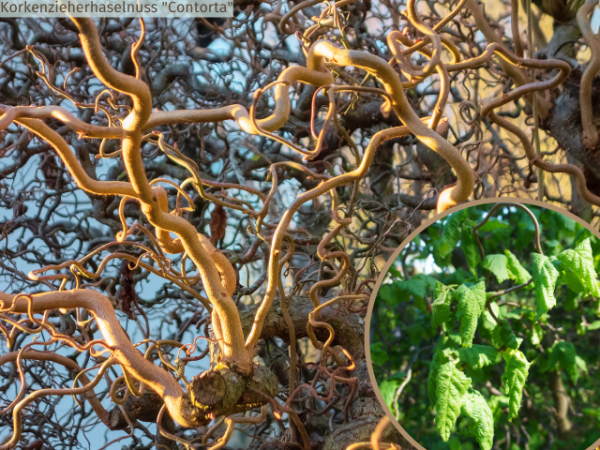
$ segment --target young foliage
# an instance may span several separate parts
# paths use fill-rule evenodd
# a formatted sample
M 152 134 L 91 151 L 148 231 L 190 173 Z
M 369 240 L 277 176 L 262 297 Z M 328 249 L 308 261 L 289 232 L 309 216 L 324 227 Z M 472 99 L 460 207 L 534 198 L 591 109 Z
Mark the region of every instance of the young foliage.
M 436 327 L 450 320 L 451 316 L 450 308 L 452 301 L 452 297 L 448 287 L 444 286 L 440 281 L 436 281 L 434 292 L 434 301 L 432 305 L 433 309 L 432 316 L 432 327 Z
M 403 410 L 403 420 L 421 423 L 421 433 L 428 436 L 425 447 L 455 450 L 462 448 L 491 450 L 494 446 L 494 430 L 499 437 L 507 429 L 526 429 L 530 436 L 530 449 L 543 448 L 539 443 L 548 437 L 537 421 L 522 421 L 512 426 L 508 421 L 517 422 L 525 390 L 533 407 L 548 412 L 553 406 L 546 374 L 549 370 L 564 371 L 570 380 L 564 390 L 571 399 L 575 399 L 577 384 L 581 385 L 591 356 L 580 348 L 579 339 L 600 328 L 600 320 L 590 320 L 590 315 L 600 314 L 597 303 L 591 302 L 589 297 L 598 295 L 597 270 L 592 251 L 598 243 L 585 239 L 572 250 L 567 250 L 574 236 L 558 234 L 556 223 L 546 224 L 538 247 L 535 228 L 526 215 L 510 231 L 505 224 L 506 217 L 489 220 L 474 233 L 471 213 L 461 213 L 448 216 L 445 226 L 437 226 L 417 257 L 421 262 L 432 255 L 436 264 L 435 285 L 428 283 L 424 309 L 413 291 L 414 303 L 401 316 L 405 325 L 406 345 L 414 345 L 411 332 L 414 327 L 427 328 L 430 346 L 436 338 L 432 360 L 422 360 L 423 387 L 412 386 L 411 396 L 422 389 L 421 397 L 429 397 L 431 407 L 425 416 L 420 409 L 411 413 Z M 402 374 L 397 383 L 405 379 L 404 368 L 411 360 L 402 359 L 403 363 L 389 378 Z M 386 403 L 392 402 L 395 391 L 385 383 Z M 550 333 L 557 342 L 551 348 L 547 347 L 546 333 Z M 566 442 L 555 433 L 557 446 L 545 447 L 555 450 Z M 576 325 L 562 328 L 568 317 L 576 319 Z M 432 417 L 428 414 L 435 414 L 435 429 L 430 429 Z M 582 422 L 568 413 L 571 422 Z M 408 300 L 403 300 L 402 308 L 408 306 Z M 461 252 L 452 252 L 459 244 Z M 426 325 L 416 324 L 421 319 Z M 404 350 L 408 355 L 415 350 Z
M 463 347 L 471 347 L 477 326 L 479 318 L 485 308 L 486 299 L 485 292 L 485 281 L 481 282 L 470 288 L 465 285 L 461 285 L 456 292 L 458 299 L 458 304 L 456 317 L 460 322 L 460 334 Z
M 556 364 L 559 363 L 561 368 L 565 371 L 573 383 L 577 385 L 580 375 L 579 368 L 583 368 L 584 372 L 587 370 L 585 362 L 580 358 L 578 359 L 575 347 L 572 343 L 563 341 L 557 341 L 549 351 L 549 357 L 546 363 L 545 370 L 556 370 Z
M 474 369 L 480 369 L 486 366 L 495 364 L 498 352 L 494 347 L 474 344 L 469 348 L 463 348 L 459 349 L 459 353 L 460 359 Z
M 498 282 L 500 284 L 509 279 L 510 277 L 508 269 L 508 261 L 507 256 L 499 254 L 494 254 L 490 255 L 487 255 L 483 261 L 482 266 L 491 272 L 495 275 Z
M 479 250 L 477 246 L 473 232 L 471 227 L 462 227 L 460 238 L 461 242 L 461 247 L 465 254 L 468 266 L 471 273 L 476 276 L 477 272 L 476 271 L 477 267 L 481 260 Z
M 566 250 L 559 254 L 557 258 L 563 265 L 565 272 L 564 279 L 569 288 L 575 292 L 585 292 L 597 297 L 600 296 L 600 289 L 598 285 L 596 272 L 594 266 L 594 260 L 589 237 L 583 241 L 575 248 Z
M 457 246 L 460 238 L 460 231 L 462 222 L 464 218 L 464 210 L 450 215 L 443 229 L 441 240 L 439 247 L 439 256 L 443 258 L 450 254 Z
M 449 359 L 445 352 L 443 350 L 439 350 L 434 353 L 433 359 L 430 366 L 428 378 L 428 393 L 430 402 L 433 407 L 437 400 L 436 390 L 437 386 L 437 381 L 439 373 L 443 364 L 447 363 Z
M 530 273 L 524 268 L 518 258 L 509 250 L 505 250 L 505 254 L 507 259 L 507 267 L 509 274 L 509 278 L 514 281 L 518 285 L 523 284 L 527 282 L 532 278 Z M 527 287 L 529 289 L 531 285 Z
M 520 350 L 509 350 L 503 354 L 506 364 L 505 370 L 502 376 L 502 382 L 504 386 L 505 392 L 509 397 L 509 420 L 516 418 L 520 409 L 524 387 L 529 371 L 530 364 Z
M 515 350 L 519 348 L 520 343 L 518 339 L 514 334 L 508 322 L 505 319 L 502 323 L 500 330 L 500 337 L 503 344 L 507 347 Z
M 485 399 L 476 389 L 469 388 L 463 400 L 461 412 L 464 416 L 469 417 L 473 421 L 470 428 L 480 446 L 481 450 L 491 450 L 493 445 L 494 433 L 494 428 L 493 413 Z
M 492 301 L 489 305 L 489 308 L 486 308 L 481 317 L 481 327 L 490 333 L 493 333 L 494 329 L 498 327 L 498 323 L 496 321 L 493 317 L 489 310 L 491 310 L 496 317 L 498 317 L 500 312 L 498 304 Z
M 536 314 L 536 318 L 540 317 L 556 305 L 556 299 L 554 296 L 555 285 L 558 278 L 559 274 L 549 258 L 543 254 L 532 253 L 533 269 L 533 278 L 536 290 L 536 301 L 537 307 Z
M 451 430 L 460 414 L 464 398 L 467 391 L 471 384 L 471 379 L 466 376 L 452 361 L 448 361 L 440 366 L 439 370 L 435 379 L 435 387 L 436 402 L 435 406 L 436 414 L 435 423 L 443 439 L 446 443 L 450 437 Z

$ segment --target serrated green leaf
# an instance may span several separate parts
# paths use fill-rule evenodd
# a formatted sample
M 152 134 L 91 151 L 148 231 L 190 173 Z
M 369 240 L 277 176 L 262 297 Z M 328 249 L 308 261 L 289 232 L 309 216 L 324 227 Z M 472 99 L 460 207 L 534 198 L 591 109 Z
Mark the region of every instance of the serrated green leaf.
M 435 407 L 436 412 L 435 423 L 443 439 L 446 443 L 449 439 L 451 430 L 459 416 L 464 397 L 471 384 L 471 379 L 467 377 L 463 372 L 459 370 L 453 362 L 447 362 L 440 367 L 436 380 L 436 397 L 437 399 Z
M 480 446 L 481 450 L 491 450 L 494 438 L 494 425 L 493 414 L 485 398 L 476 390 L 469 388 L 463 400 L 463 404 L 460 412 L 474 421 L 470 427 L 476 439 Z
M 434 301 L 432 305 L 433 309 L 432 318 L 432 327 L 436 327 L 446 322 L 450 319 L 451 315 L 450 309 L 452 301 L 452 296 L 450 295 L 449 288 L 437 281 L 434 290 Z
M 433 359 L 430 366 L 428 378 L 428 393 L 431 405 L 434 406 L 437 400 L 436 392 L 437 380 L 440 371 L 443 364 L 447 363 L 449 359 L 443 351 L 444 350 L 437 350 L 434 354 Z
M 504 320 L 501 327 L 500 332 L 500 336 L 501 340 L 505 346 L 511 349 L 515 350 L 519 348 L 519 341 L 513 332 L 508 322 Z
M 461 247 L 465 254 L 467 261 L 469 269 L 474 276 L 477 276 L 477 267 L 480 262 L 480 254 L 471 228 L 463 228 L 461 232 Z
M 485 281 L 481 282 L 470 288 L 462 284 L 457 290 L 455 295 L 459 298 L 456 316 L 460 323 L 460 334 L 463 347 L 471 347 L 476 330 L 479 318 L 485 307 L 486 300 L 485 291 Z
M 421 279 L 417 278 L 410 278 L 412 279 L 401 281 L 396 283 L 398 289 L 403 293 L 409 295 L 414 295 L 415 297 L 422 298 L 426 295 L 426 290 L 427 286 L 425 282 Z
M 521 405 L 523 390 L 529 371 L 530 364 L 520 350 L 510 350 L 504 353 L 506 364 L 505 370 L 502 376 L 502 382 L 504 386 L 505 392 L 509 397 L 509 421 L 517 417 Z
M 451 214 L 445 224 L 442 232 L 441 241 L 438 247 L 440 257 L 443 258 L 452 252 L 457 246 L 460 236 L 460 228 L 464 218 L 464 209 L 455 213 Z
M 490 346 L 473 344 L 470 348 L 463 348 L 459 349 L 459 354 L 461 361 L 465 362 L 474 369 L 479 369 L 494 364 L 498 353 L 496 349 Z
M 533 266 L 533 277 L 535 285 L 536 295 L 536 320 L 556 305 L 556 299 L 554 295 L 555 284 L 559 274 L 547 256 L 536 253 L 532 254 Z
M 508 250 L 505 250 L 505 254 L 507 258 L 507 267 L 509 274 L 510 279 L 514 281 L 517 284 L 523 284 L 527 282 L 532 278 L 530 273 L 523 267 L 517 257 L 513 253 Z M 532 283 L 526 288 L 533 288 Z
M 509 279 L 509 274 L 507 266 L 508 262 L 506 255 L 496 254 L 490 254 L 492 255 L 487 255 L 482 263 L 482 266 L 487 269 L 495 275 L 499 284 Z
M 594 266 L 594 260 L 589 237 L 578 245 L 575 249 L 565 250 L 558 255 L 557 259 L 565 265 L 566 269 L 565 277 L 566 283 L 574 292 L 579 292 L 581 285 L 585 291 L 596 297 L 600 296 L 600 289 L 598 285 L 597 276 Z

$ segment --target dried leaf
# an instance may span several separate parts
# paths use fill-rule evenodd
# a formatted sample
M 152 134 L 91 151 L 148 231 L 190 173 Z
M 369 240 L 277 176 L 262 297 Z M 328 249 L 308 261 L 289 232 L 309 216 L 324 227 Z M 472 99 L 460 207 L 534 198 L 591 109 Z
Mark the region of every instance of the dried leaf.
M 130 319 L 134 319 L 132 305 L 137 302 L 137 297 L 135 289 L 135 285 L 134 276 L 135 270 L 130 269 L 128 260 L 123 260 L 120 272 L 121 277 L 120 280 L 120 287 L 118 295 L 118 303 L 120 310 L 124 312 Z
M 210 240 L 212 244 L 216 246 L 219 241 L 224 238 L 226 230 L 227 224 L 227 215 L 225 209 L 220 205 L 215 205 L 215 207 L 211 214 L 210 226 L 211 236 Z

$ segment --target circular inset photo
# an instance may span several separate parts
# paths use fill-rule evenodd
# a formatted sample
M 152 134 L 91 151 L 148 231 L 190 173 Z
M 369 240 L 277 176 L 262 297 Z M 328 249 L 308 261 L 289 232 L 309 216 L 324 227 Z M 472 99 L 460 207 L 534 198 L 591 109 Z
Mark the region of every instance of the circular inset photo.
M 416 448 L 430 450 L 518 450 L 591 449 L 600 444 L 600 289 L 598 278 L 600 271 L 600 242 L 597 231 L 571 214 L 539 202 L 519 201 L 515 202 L 480 203 L 456 210 L 421 227 L 396 252 L 386 266 L 370 304 L 367 319 L 367 348 L 370 376 L 389 417 Z

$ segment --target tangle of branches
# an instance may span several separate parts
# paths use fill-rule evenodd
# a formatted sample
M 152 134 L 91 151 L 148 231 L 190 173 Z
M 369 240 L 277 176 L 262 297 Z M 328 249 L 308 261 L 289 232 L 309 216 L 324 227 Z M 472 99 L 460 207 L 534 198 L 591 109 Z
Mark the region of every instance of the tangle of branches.
M 106 445 L 127 441 L 130 448 L 222 448 L 233 445 L 255 448 L 388 448 L 409 445 L 388 425 L 369 383 L 364 355 L 363 329 L 366 304 L 384 258 L 431 212 L 485 196 L 535 196 L 567 207 L 593 221 L 600 197 L 595 76 L 600 68 L 600 50 L 589 19 L 597 2 L 500 2 L 491 13 L 478 0 L 439 1 L 341 0 L 323 5 L 318 1 L 278 2 L 239 2 L 233 19 L 71 20 L 0 19 L 0 107 L 2 234 L 0 325 L 6 350 L 0 355 L 2 448 L 78 448 L 95 434 L 105 435 Z M 551 37 L 539 24 L 558 21 Z

